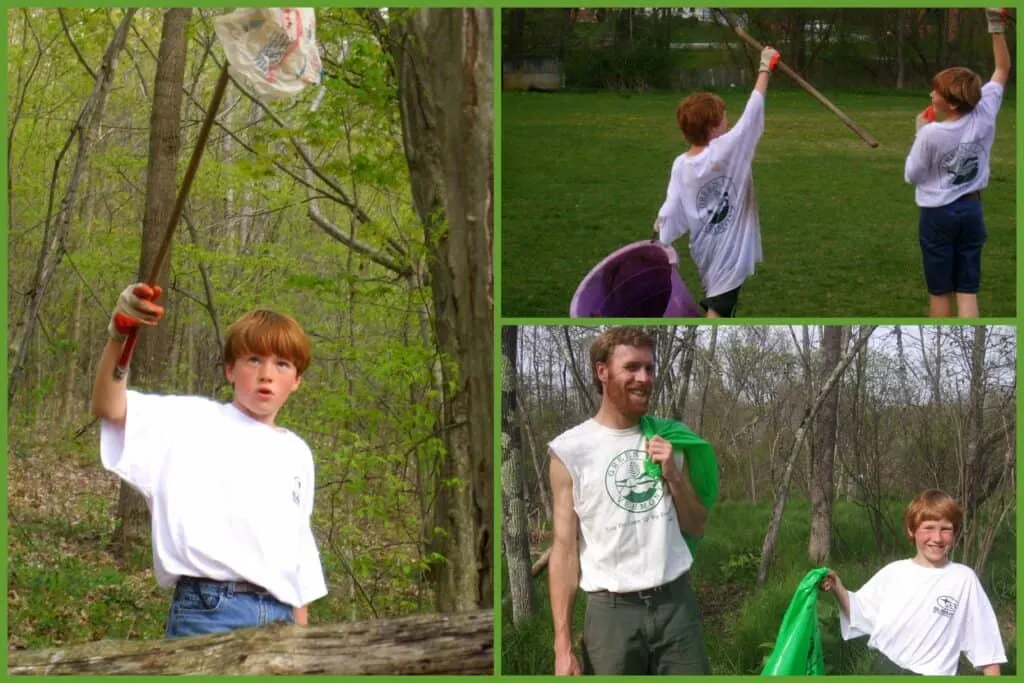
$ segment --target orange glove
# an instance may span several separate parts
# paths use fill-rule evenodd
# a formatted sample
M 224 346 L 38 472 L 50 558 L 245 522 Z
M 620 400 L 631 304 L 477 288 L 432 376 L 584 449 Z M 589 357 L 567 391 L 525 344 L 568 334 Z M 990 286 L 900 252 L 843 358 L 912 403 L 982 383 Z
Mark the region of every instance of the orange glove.
M 759 72 L 773 72 L 781 58 L 779 51 L 769 46 L 765 46 L 761 52 L 761 59 L 759 68 Z
M 164 315 L 164 308 L 151 302 L 161 297 L 162 289 L 158 286 L 150 286 L 146 284 L 139 283 L 129 286 L 120 294 L 109 325 L 108 330 L 110 337 L 120 342 L 124 341 L 132 330 L 142 325 L 155 326 Z

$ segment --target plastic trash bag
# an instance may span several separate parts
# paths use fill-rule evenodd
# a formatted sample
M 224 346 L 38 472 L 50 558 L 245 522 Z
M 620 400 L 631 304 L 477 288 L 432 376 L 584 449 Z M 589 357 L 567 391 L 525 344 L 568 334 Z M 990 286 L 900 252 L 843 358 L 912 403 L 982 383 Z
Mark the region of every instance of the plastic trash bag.
M 811 569 L 800 582 L 788 607 L 779 630 L 775 646 L 761 673 L 762 676 L 786 676 L 825 675 L 822 646 L 818 623 L 817 608 L 818 586 L 829 571 L 826 567 Z
M 719 489 L 719 479 L 717 462 L 712 445 L 697 435 L 684 424 L 676 420 L 643 415 L 640 421 L 641 430 L 647 440 L 655 436 L 660 436 L 670 443 L 675 450 L 680 450 L 684 453 L 685 461 L 689 476 L 698 498 L 708 511 L 717 500 Z M 662 473 L 660 464 L 647 460 L 644 464 L 645 472 L 654 479 L 660 478 Z M 684 538 L 692 554 L 694 554 L 700 538 L 684 534 Z
M 215 31 L 228 57 L 230 73 L 261 97 L 269 99 L 286 97 L 299 93 L 306 85 L 320 83 L 322 65 L 315 37 L 315 14 L 313 8 L 245 8 L 213 19 Z

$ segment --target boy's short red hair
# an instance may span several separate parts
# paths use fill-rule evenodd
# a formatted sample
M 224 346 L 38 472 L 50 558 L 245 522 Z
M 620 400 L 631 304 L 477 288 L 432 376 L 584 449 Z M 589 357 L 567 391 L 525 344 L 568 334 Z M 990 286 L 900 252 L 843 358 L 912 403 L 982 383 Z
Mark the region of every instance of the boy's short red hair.
M 676 112 L 677 123 L 685 138 L 691 145 L 700 146 L 705 146 L 709 143 L 711 133 L 715 127 L 721 123 L 725 110 L 725 102 L 719 97 L 711 93 L 701 92 L 689 95 L 678 104 Z
M 943 491 L 935 489 L 930 489 L 921 493 L 908 505 L 904 518 L 904 526 L 911 534 L 915 533 L 922 522 L 946 520 L 953 524 L 954 534 L 958 534 L 962 525 L 963 510 L 949 494 Z
M 241 356 L 252 353 L 263 355 L 275 355 L 285 359 L 294 364 L 300 377 L 309 365 L 311 357 L 311 345 L 308 337 L 296 320 L 285 314 L 266 309 L 255 309 L 242 316 L 229 327 L 224 350 L 224 361 L 226 366 L 231 366 Z
M 932 78 L 932 89 L 950 103 L 958 113 L 963 114 L 971 112 L 981 99 L 982 80 L 978 74 L 966 67 L 951 67 L 941 71 Z

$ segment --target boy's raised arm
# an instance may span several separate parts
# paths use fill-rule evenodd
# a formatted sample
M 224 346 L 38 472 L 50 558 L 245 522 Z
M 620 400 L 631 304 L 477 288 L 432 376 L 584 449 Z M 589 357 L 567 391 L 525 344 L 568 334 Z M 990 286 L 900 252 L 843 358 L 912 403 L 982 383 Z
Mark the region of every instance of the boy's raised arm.
M 1006 10 L 1002 8 L 988 8 L 985 10 L 988 23 L 988 31 L 992 36 L 993 52 L 995 67 L 993 74 L 990 80 L 1003 86 L 1007 83 L 1011 67 L 1011 59 L 1005 36 Z
M 126 288 L 119 297 L 108 328 L 109 338 L 105 345 L 99 362 L 91 400 L 91 411 L 97 417 L 118 424 L 124 424 L 127 408 L 126 379 L 114 380 L 114 370 L 120 356 L 123 343 L 131 329 L 142 325 L 155 326 L 163 316 L 164 308 L 151 302 L 161 295 L 161 287 L 137 284 Z

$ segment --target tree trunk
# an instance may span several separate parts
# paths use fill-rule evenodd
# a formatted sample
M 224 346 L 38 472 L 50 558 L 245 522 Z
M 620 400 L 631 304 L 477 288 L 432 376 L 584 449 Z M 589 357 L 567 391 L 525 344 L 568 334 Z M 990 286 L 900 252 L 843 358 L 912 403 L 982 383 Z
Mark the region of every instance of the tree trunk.
M 809 546 L 808 551 L 811 562 L 818 566 L 827 564 L 830 554 L 832 507 L 834 492 L 834 465 L 839 395 L 838 385 L 836 383 L 825 397 L 817 420 L 816 433 L 817 443 L 812 451 L 810 483 L 811 519 Z M 823 371 L 833 371 L 839 364 L 842 349 L 843 327 L 828 326 L 823 329 Z
M 13 651 L 8 654 L 9 675 L 115 674 L 148 675 L 251 675 L 464 674 L 493 675 L 493 611 L 485 610 L 458 614 L 432 614 L 363 622 L 350 622 L 308 627 L 281 624 L 197 637 L 146 641 L 102 641 L 49 650 Z
M 819 391 L 812 405 L 809 406 L 796 432 L 793 446 L 784 468 L 782 480 L 776 494 L 768 529 L 764 540 L 757 578 L 757 586 L 763 586 L 766 579 L 768 571 L 773 559 L 775 543 L 777 538 L 792 476 L 793 466 L 805 439 L 807 430 L 821 408 L 828 393 L 838 382 L 842 375 L 861 347 L 866 344 L 876 326 L 867 326 L 862 329 L 861 335 L 854 347 L 843 356 Z
M 700 410 L 697 425 L 696 432 L 702 435 L 704 428 L 704 418 L 709 388 L 715 365 L 715 355 L 716 351 L 719 327 L 716 325 L 711 327 L 711 336 L 709 344 L 707 360 L 704 375 L 704 382 L 700 402 Z
M 502 526 L 504 553 L 508 574 L 513 623 L 518 624 L 536 614 L 536 606 L 531 577 L 529 532 L 523 474 L 522 439 L 517 401 L 516 383 L 517 371 L 517 327 L 507 326 L 501 329 L 502 366 L 501 379 L 502 404 L 501 409 L 501 484 L 503 509 Z
M 425 231 L 438 348 L 457 365 L 457 376 L 446 376 L 445 386 L 455 387 L 444 403 L 446 410 L 440 422 L 447 452 L 439 481 L 459 484 L 442 486 L 437 500 L 438 525 L 450 532 L 441 540 L 440 551 L 446 559 L 436 583 L 438 608 L 442 611 L 468 610 L 492 605 L 493 405 L 493 274 L 492 270 L 493 28 L 491 9 L 422 9 L 405 13 L 391 12 L 391 47 L 397 69 L 404 144 L 415 207 Z
M 143 224 L 142 247 L 137 281 L 144 282 L 153 266 L 165 234 L 176 196 L 176 173 L 180 139 L 180 118 L 187 44 L 187 27 L 192 9 L 170 9 L 165 12 L 154 87 L 146 193 L 146 206 Z M 144 389 L 158 389 L 165 379 L 172 329 L 166 318 L 162 325 L 140 332 L 132 363 L 131 384 Z M 141 495 L 122 481 L 120 487 L 118 505 L 118 525 L 112 540 L 114 551 L 122 561 L 129 555 L 131 549 L 144 546 L 149 532 L 149 512 Z M 167 307 L 170 297 L 167 293 L 170 268 L 170 250 L 156 280 L 166 293 L 161 304 Z

